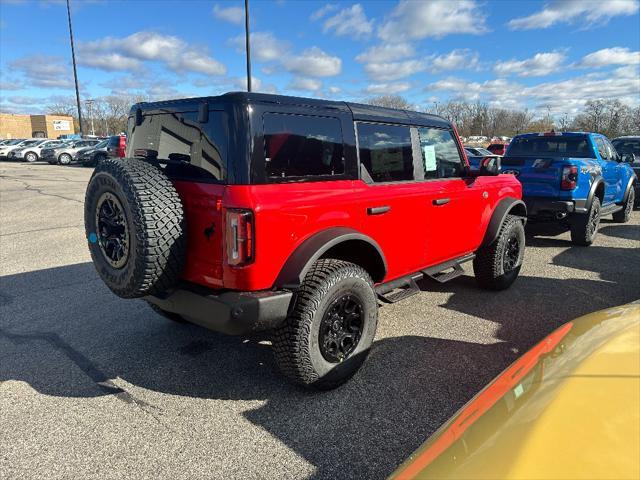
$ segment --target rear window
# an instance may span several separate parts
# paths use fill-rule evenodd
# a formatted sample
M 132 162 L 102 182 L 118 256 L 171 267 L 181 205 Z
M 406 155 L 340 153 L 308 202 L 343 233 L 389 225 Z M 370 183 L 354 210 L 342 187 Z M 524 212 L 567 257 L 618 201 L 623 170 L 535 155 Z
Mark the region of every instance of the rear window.
M 555 137 L 551 136 L 542 136 L 538 137 L 523 137 L 515 138 L 510 144 L 507 151 L 507 156 L 560 156 L 580 158 L 593 158 L 593 152 L 586 136 L 559 136 Z
M 367 123 L 358 123 L 357 128 L 360 163 L 366 170 L 371 178 L 375 182 L 409 181 L 414 179 L 413 155 L 410 131 L 409 127 Z
M 130 118 L 128 135 L 127 156 L 143 158 L 150 160 L 157 159 L 170 177 L 196 181 L 213 182 L 222 182 L 226 180 L 227 132 L 226 114 L 221 111 L 210 110 L 207 123 L 198 122 L 198 112 L 180 112 L 145 114 L 141 125 L 136 125 L 134 116 Z M 116 136 L 110 138 L 109 145 L 118 146 L 120 137 Z
M 275 182 L 279 179 L 328 176 L 342 175 L 345 170 L 343 151 L 342 131 L 340 122 L 338 118 L 272 113 L 265 113 L 263 117 L 265 149 L 265 172 L 268 179 Z

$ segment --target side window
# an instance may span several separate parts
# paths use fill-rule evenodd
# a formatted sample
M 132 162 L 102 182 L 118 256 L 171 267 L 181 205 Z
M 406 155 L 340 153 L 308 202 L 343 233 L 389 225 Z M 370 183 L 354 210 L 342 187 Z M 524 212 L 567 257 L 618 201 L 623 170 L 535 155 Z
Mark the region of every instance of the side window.
M 609 151 L 604 141 L 601 137 L 596 137 L 595 140 L 598 151 L 602 159 L 607 160 L 611 159 L 610 158 Z
M 432 178 L 444 178 L 461 177 L 463 162 L 457 147 L 457 143 L 450 131 L 446 130 L 431 128 L 418 128 L 421 151 L 425 174 L 425 179 Z
M 618 152 L 616 150 L 608 139 L 605 139 L 605 145 L 609 152 L 609 158 L 617 161 L 619 158 Z
M 156 158 L 163 161 L 165 171 L 170 177 L 220 182 L 226 178 L 227 123 L 225 112 L 210 109 L 208 123 L 198 122 L 198 112 L 145 114 L 140 126 L 130 121 L 128 155 L 145 158 Z M 121 136 L 111 136 L 108 143 L 109 147 L 119 147 Z
M 409 181 L 414 179 L 414 173 L 410 127 L 365 123 L 357 123 L 357 129 L 360 163 L 367 171 L 374 182 Z
M 339 118 L 273 113 L 265 113 L 263 117 L 265 150 L 265 172 L 267 177 L 272 179 L 296 177 L 330 176 L 343 174 L 345 170 L 343 151 L 342 129 Z

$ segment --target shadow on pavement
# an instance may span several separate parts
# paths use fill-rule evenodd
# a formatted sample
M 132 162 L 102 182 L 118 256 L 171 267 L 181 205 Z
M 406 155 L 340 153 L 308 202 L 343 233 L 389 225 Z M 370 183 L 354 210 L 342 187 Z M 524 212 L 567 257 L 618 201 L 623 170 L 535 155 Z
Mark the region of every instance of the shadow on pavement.
M 600 280 L 563 280 L 523 276 L 508 291 L 493 293 L 479 291 L 471 277 L 463 277 L 449 284 L 422 283 L 424 289 L 453 293 L 443 307 L 499 323 L 497 344 L 481 344 L 416 336 L 404 336 L 377 340 L 364 367 L 353 380 L 335 391 L 313 394 L 289 385 L 277 372 L 268 343 L 259 337 L 226 337 L 192 325 L 174 324 L 153 313 L 144 302 L 118 300 L 100 281 L 89 263 L 0 277 L 0 381 L 21 380 L 45 395 L 76 397 L 112 395 L 122 400 L 138 402 L 133 391 L 124 391 L 117 378 L 135 386 L 167 394 L 210 399 L 267 400 L 264 405 L 244 415 L 315 466 L 317 478 L 385 478 L 438 427 L 516 357 L 557 326 L 586 312 L 635 300 L 640 282 L 640 267 L 623 279 L 616 257 L 625 260 L 620 249 L 590 247 L 589 257 L 581 256 L 578 249 L 567 250 L 553 258 L 555 264 L 582 269 L 603 268 Z

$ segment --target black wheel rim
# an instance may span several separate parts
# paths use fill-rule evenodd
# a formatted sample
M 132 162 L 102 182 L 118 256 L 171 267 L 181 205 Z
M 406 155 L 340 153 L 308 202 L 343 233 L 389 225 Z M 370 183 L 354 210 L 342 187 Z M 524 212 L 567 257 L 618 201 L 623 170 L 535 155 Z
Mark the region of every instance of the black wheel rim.
M 507 239 L 504 252 L 503 261 L 503 268 L 505 273 L 511 271 L 517 267 L 520 256 L 520 241 L 517 235 L 510 235 Z
M 111 266 L 115 268 L 121 268 L 126 264 L 129 253 L 129 235 L 126 218 L 121 203 L 113 194 L 106 192 L 99 199 L 96 210 L 96 222 L 98 242 L 101 251 L 104 257 Z
M 351 355 L 356 348 L 362 335 L 364 324 L 364 309 L 361 301 L 355 296 L 351 294 L 346 294 L 339 297 L 332 302 L 325 313 L 320 326 L 319 343 L 321 353 L 325 360 L 332 363 L 338 363 L 343 361 Z
M 594 235 L 596 232 L 599 222 L 599 206 L 595 205 L 593 205 L 588 225 L 588 232 L 590 237 Z

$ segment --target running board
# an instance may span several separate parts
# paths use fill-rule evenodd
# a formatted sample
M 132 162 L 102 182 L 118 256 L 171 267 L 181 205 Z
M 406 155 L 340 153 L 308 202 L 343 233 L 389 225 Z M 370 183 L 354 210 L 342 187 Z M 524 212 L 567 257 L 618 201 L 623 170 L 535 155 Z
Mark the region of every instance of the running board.
M 611 204 L 604 207 L 601 207 L 600 216 L 612 214 L 617 212 L 623 210 L 624 206 L 615 204 Z
M 440 283 L 444 283 L 465 274 L 461 264 L 473 260 L 476 254 L 471 254 L 460 258 L 448 261 L 423 270 L 408 276 L 379 285 L 375 288 L 378 298 L 386 303 L 395 303 L 414 295 L 420 292 L 417 282 L 421 280 L 425 277 L 429 277 Z

